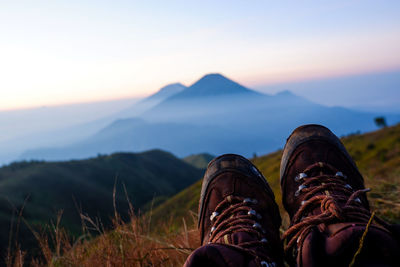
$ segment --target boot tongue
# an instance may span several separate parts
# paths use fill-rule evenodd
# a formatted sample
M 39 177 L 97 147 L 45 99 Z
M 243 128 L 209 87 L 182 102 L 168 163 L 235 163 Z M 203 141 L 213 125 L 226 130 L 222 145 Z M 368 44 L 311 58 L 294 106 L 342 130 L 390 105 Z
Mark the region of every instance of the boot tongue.
M 236 245 L 239 245 L 246 242 L 255 241 L 256 237 L 255 239 L 254 235 L 250 235 L 249 233 L 245 232 L 235 232 L 230 235 L 230 239 L 229 241 Z
M 318 162 L 312 165 L 315 166 L 307 172 L 307 173 L 309 177 L 313 177 L 325 175 L 334 175 L 336 174 L 334 170 L 331 169 L 329 169 L 333 167 L 329 167 L 324 163 L 322 162 Z

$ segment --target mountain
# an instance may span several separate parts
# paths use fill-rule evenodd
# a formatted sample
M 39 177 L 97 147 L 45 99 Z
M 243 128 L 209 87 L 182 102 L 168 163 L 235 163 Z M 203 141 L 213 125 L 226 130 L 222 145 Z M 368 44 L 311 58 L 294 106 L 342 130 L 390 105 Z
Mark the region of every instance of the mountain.
M 238 94 L 250 94 L 259 95 L 259 93 L 255 91 L 249 89 L 229 79 L 222 75 L 217 73 L 209 74 L 204 76 L 189 87 L 179 93 L 173 95 L 167 100 L 170 101 L 180 99 L 186 99 L 204 97 L 211 97 L 227 95 Z
M 145 111 L 135 118 L 118 119 L 91 136 L 67 146 L 42 148 L 30 150 L 23 154 L 21 158 L 28 159 L 59 160 L 86 158 L 101 153 L 107 154 L 119 151 L 131 151 L 135 152 L 158 148 L 169 151 L 180 157 L 205 151 L 214 155 L 225 153 L 236 153 L 248 156 L 273 151 L 283 146 L 286 135 L 292 129 L 302 124 L 313 123 L 323 124 L 341 135 L 359 131 L 364 132 L 376 129 L 373 119 L 381 114 L 360 112 L 340 107 L 328 107 L 316 104 L 312 102 L 287 91 L 272 95 L 262 94 L 247 88 L 219 74 L 210 74 L 203 77 L 192 85 L 166 98 L 162 101 Z M 400 121 L 399 115 L 396 121 Z
M 253 104 L 261 99 L 265 100 L 270 97 L 247 88 L 231 80 L 220 74 L 209 74 L 204 76 L 186 89 L 166 99 L 143 113 L 141 117 L 150 122 L 182 122 L 197 123 L 203 120 L 210 122 L 209 118 L 237 110 L 236 102 L 240 102 L 244 105 Z
M 113 187 L 116 182 L 116 190 L 115 201 L 117 210 L 123 218 L 127 218 L 129 212 L 128 197 L 136 211 L 149 206 L 151 201 L 166 198 L 178 192 L 199 179 L 202 175 L 202 171 L 188 164 L 169 153 L 158 150 L 154 150 L 138 154 L 126 153 L 120 153 L 78 161 L 56 162 L 18 162 L 0 168 L 0 226 L 3 230 L 0 234 L 0 248 L 7 247 L 9 233 L 15 230 L 18 214 L 17 210 L 23 209 L 23 217 L 36 230 L 42 225 L 49 224 L 50 220 L 56 221 L 57 213 L 62 210 L 62 224 L 71 234 L 81 234 L 82 222 L 79 212 L 85 214 L 95 221 L 101 222 L 102 227 L 109 227 L 114 214 L 113 199 Z M 21 222 L 19 236 L 26 246 L 37 245 L 30 230 Z M 0 253 L 5 256 L 5 251 L 1 249 Z M 14 225 L 14 229 L 10 229 L 10 225 Z M 126 192 L 122 186 L 126 187 Z

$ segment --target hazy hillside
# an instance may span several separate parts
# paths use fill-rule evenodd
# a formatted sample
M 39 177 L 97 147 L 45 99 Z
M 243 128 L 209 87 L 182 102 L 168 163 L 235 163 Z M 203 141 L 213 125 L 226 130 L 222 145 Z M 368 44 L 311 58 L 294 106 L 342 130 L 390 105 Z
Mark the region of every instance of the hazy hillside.
M 154 199 L 171 196 L 199 179 L 202 174 L 200 170 L 186 163 L 169 153 L 157 150 L 137 154 L 121 153 L 79 161 L 57 162 L 24 162 L 16 163 L 0 168 L 0 225 L 2 229 L 0 236 L 0 247 L 5 248 L 8 243 L 9 232 L 15 231 L 18 210 L 23 209 L 23 216 L 36 230 L 38 226 L 49 224 L 51 218 L 54 222 L 58 211 L 63 210 L 62 224 L 66 229 L 75 234 L 81 234 L 82 224 L 79 212 L 85 214 L 94 220 L 98 219 L 105 228 L 111 224 L 110 218 L 114 216 L 113 197 L 113 184 L 117 181 L 115 200 L 117 211 L 126 218 L 129 212 L 127 196 L 136 210 L 142 208 Z M 20 237 L 24 246 L 31 246 L 33 241 L 33 235 L 22 222 Z M 14 230 L 10 230 L 11 220 L 14 220 Z M 122 185 L 125 185 L 127 192 L 126 196 Z M 0 253 L 4 256 L 4 249 Z
M 340 135 L 361 131 L 368 131 L 376 129 L 373 119 L 380 114 L 364 113 L 338 107 L 327 107 L 316 104 L 286 91 L 273 95 L 262 94 L 247 88 L 219 74 L 211 74 L 203 77 L 187 88 L 176 84 L 182 90 L 177 90 L 158 104 L 145 111 L 137 118 L 129 118 L 116 120 L 93 135 L 71 145 L 30 150 L 23 154 L 22 158 L 33 159 L 60 160 L 85 158 L 100 153 L 112 153 L 118 151 L 142 151 L 158 148 L 169 151 L 180 157 L 200 153 L 204 151 L 215 155 L 225 153 L 238 153 L 249 157 L 255 153 L 262 154 L 273 151 L 283 146 L 287 133 L 300 124 L 315 123 L 326 125 Z
M 165 86 L 160 89 L 155 93 L 143 99 L 137 103 L 113 115 L 113 118 L 116 119 L 136 117 L 140 116 L 144 112 L 152 108 L 161 102 L 170 97 L 183 91 L 186 87 L 180 83 L 170 84 Z
M 0 111 L 0 124 L 2 128 L 0 135 L 0 165 L 10 163 L 16 160 L 23 160 L 27 158 L 22 155 L 27 151 L 41 147 L 64 147 L 79 142 L 91 136 L 118 119 L 138 116 L 145 111 L 153 107 L 172 95 L 180 92 L 187 87 L 179 83 L 175 83 L 163 87 L 155 93 L 144 99 L 139 98 L 79 104 L 10 111 Z M 102 151 L 98 151 L 94 153 L 85 153 L 92 158 Z M 63 157 L 59 159 L 72 159 L 72 157 Z M 110 153 L 118 152 L 118 150 L 114 149 Z M 52 160 L 58 160 L 55 156 Z
M 161 88 L 158 92 L 148 97 L 141 102 L 147 102 L 156 100 L 161 101 L 162 101 L 168 98 L 181 92 L 186 89 L 186 88 L 187 87 L 180 83 L 173 83 L 175 84 L 170 84 Z
M 242 145 L 235 148 L 241 150 L 246 146 L 246 142 L 239 143 L 241 139 L 240 135 L 236 133 L 226 136 L 226 130 L 221 127 L 213 127 L 212 131 L 205 127 L 181 123 L 149 123 L 141 119 L 132 118 L 130 119 L 121 119 L 114 122 L 91 137 L 69 146 L 57 148 L 46 148 L 28 151 L 22 155 L 23 158 L 34 159 L 58 160 L 86 158 L 99 153 L 104 154 L 109 154 L 118 151 L 145 151 L 150 149 L 159 148 L 168 151 L 174 151 L 174 154 L 181 157 L 201 151 L 216 150 L 219 152 L 225 151 L 230 149 L 230 144 L 235 142 Z M 205 144 L 202 140 L 208 140 Z

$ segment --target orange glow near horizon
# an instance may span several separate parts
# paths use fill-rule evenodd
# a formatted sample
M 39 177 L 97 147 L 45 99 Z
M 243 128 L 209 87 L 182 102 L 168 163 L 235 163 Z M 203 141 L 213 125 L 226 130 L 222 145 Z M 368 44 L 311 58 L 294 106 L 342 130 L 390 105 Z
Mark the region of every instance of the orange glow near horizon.
M 237 75 L 237 77 L 230 76 L 225 73 L 220 73 L 243 85 L 252 89 L 253 87 L 287 83 L 303 82 L 308 81 L 325 79 L 358 75 L 397 71 L 400 70 L 400 66 L 394 66 L 391 68 L 374 68 L 376 69 L 369 68 L 361 69 L 357 71 L 340 71 L 342 70 L 327 72 L 299 73 L 275 73 L 274 75 L 254 74 L 245 74 Z M 174 81 L 170 82 L 167 82 L 162 85 L 158 82 L 150 85 L 146 88 L 152 89 L 145 92 L 134 92 L 130 93 L 128 89 L 123 89 L 126 93 L 113 96 L 106 95 L 102 96 L 95 96 L 89 95 L 86 97 L 73 97 L 59 101 L 53 102 L 41 101 L 37 101 L 37 103 L 31 103 L 32 99 L 26 99 L 26 102 L 21 102 L 22 99 L 19 99 L 18 104 L 14 105 L 7 103 L 10 105 L 0 107 L 0 111 L 6 111 L 21 110 L 44 107 L 86 104 L 100 102 L 116 101 L 134 98 L 144 98 L 156 92 L 165 85 L 173 83 Z M 186 82 L 176 81 L 175 82 L 180 82 L 186 86 L 189 86 L 195 82 L 204 75 L 209 73 L 203 73 L 196 77 L 184 80 Z

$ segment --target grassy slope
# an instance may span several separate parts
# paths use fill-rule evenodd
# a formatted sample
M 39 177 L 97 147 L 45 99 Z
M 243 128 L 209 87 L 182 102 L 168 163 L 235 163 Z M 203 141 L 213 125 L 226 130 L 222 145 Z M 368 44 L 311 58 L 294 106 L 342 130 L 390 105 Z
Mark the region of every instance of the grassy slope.
M 353 135 L 342 139 L 342 140 L 349 152 L 355 159 L 359 168 L 365 179 L 366 186 L 372 188 L 369 198 L 373 209 L 376 210 L 381 217 L 392 222 L 400 223 L 400 202 L 399 204 L 400 190 L 400 124 L 395 126 L 386 128 L 378 131 L 361 135 Z M 152 216 L 155 223 L 167 221 L 172 231 L 182 226 L 182 218 L 189 222 L 193 222 L 192 215 L 197 213 L 198 205 L 198 200 L 201 188 L 201 180 L 187 188 L 153 210 Z M 285 224 L 289 223 L 286 213 L 282 210 L 279 177 L 279 170 L 281 155 L 281 150 L 270 154 L 252 159 L 254 163 L 261 171 L 267 179 L 275 194 L 276 199 L 280 207 Z
M 140 217 L 133 216 L 129 224 L 117 224 L 114 231 L 107 232 L 92 240 L 85 240 L 75 243 L 74 248 L 69 241 L 61 245 L 63 252 L 63 257 L 52 251 L 44 262 L 51 264 L 55 261 L 57 266 L 177 266 L 181 266 L 187 257 L 199 244 L 198 234 L 194 226 L 198 205 L 198 200 L 201 187 L 200 180 L 155 208 L 152 212 Z M 365 175 L 366 184 L 374 190 L 369 197 L 373 209 L 377 210 L 380 216 L 393 222 L 400 222 L 399 196 L 400 176 L 400 125 L 399 125 L 371 133 L 347 137 L 343 140 L 346 146 L 357 162 L 361 171 Z M 274 153 L 253 159 L 254 162 L 267 178 L 274 192 L 279 205 L 281 196 L 279 186 L 279 169 L 281 150 Z M 15 253 L 16 261 L 21 253 Z M 287 224 L 287 215 L 283 216 Z
M 182 159 L 185 161 L 185 162 L 197 168 L 203 169 L 207 167 L 208 162 L 210 162 L 214 157 L 214 156 L 207 153 L 204 153 L 200 154 L 196 154 L 188 156 Z
M 81 234 L 82 225 L 78 209 L 92 218 L 99 217 L 104 226 L 111 225 L 110 217 L 114 216 L 113 197 L 113 189 L 116 177 L 118 177 L 117 190 L 115 199 L 118 212 L 127 218 L 129 210 L 122 183 L 126 186 L 128 197 L 135 208 L 142 208 L 154 198 L 163 196 L 168 197 L 185 188 L 200 178 L 202 174 L 200 170 L 186 163 L 169 153 L 157 150 L 136 154 L 128 153 L 121 153 L 84 160 L 63 162 L 24 162 L 16 163 L 0 168 L 0 225 L 3 229 L 0 235 L 0 248 L 6 248 L 11 220 L 13 211 L 12 206 L 19 210 L 23 205 L 24 198 L 28 197 L 23 215 L 30 225 L 36 226 L 47 225 L 50 219 L 54 221 L 58 211 L 63 209 L 62 224 L 70 233 Z M 26 247 L 36 246 L 32 233 L 21 223 L 20 239 Z M 4 251 L 0 251 L 3 256 Z

